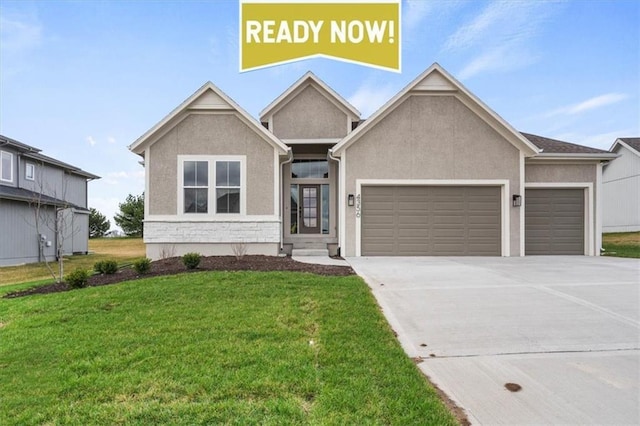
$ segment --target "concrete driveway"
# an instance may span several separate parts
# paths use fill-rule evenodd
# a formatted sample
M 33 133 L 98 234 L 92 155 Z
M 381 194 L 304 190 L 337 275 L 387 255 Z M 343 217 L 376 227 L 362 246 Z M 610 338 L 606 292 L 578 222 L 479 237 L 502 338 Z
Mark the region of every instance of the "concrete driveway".
M 631 259 L 561 256 L 545 257 L 484 258 L 401 258 L 395 257 L 349 258 L 348 262 L 366 280 L 409 356 L 424 358 L 418 367 L 464 409 L 474 424 L 640 424 L 640 261 Z M 516 383 L 523 389 L 512 393 L 503 386 L 507 383 Z

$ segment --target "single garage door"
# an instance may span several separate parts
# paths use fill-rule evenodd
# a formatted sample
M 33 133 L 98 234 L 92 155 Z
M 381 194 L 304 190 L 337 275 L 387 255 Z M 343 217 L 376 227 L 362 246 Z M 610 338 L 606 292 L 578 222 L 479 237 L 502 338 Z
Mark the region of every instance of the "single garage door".
M 584 255 L 584 189 L 553 189 L 526 189 L 525 194 L 525 255 Z
M 497 256 L 501 255 L 501 219 L 500 206 L 501 192 L 500 187 L 414 186 L 367 186 L 362 188 L 361 229 L 361 255 L 368 256 L 448 256 L 468 255 Z

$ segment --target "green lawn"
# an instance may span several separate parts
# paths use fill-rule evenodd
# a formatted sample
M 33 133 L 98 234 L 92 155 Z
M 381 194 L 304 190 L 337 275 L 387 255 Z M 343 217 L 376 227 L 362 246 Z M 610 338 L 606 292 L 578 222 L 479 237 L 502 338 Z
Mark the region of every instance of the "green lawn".
M 628 232 L 624 233 L 611 233 L 603 234 L 603 241 L 604 255 L 619 257 L 640 258 L 640 232 Z
M 135 260 L 145 256 L 145 250 L 142 238 L 98 238 L 89 240 L 89 249 L 90 253 L 87 255 L 76 255 L 64 257 L 64 261 L 65 273 L 79 267 L 86 269 L 92 270 L 95 263 L 99 261 L 111 259 L 116 260 L 120 265 L 131 263 Z M 4 267 L 0 267 L 0 286 L 9 285 L 20 283 L 47 280 L 48 283 L 53 280 L 44 263 L 36 263 L 32 264 Z M 57 275 L 58 268 L 57 262 L 50 262 L 50 265 Z
M 402 351 L 364 282 L 359 277 L 324 277 L 302 273 L 206 272 L 154 278 L 55 294 L 0 300 L 0 424 L 279 424 L 457 424 L 411 360 Z

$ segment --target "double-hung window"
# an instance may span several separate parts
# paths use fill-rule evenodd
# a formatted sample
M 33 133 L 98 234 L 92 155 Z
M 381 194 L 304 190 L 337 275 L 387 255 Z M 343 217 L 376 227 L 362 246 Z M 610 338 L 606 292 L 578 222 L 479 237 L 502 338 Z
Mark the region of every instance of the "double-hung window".
M 13 182 L 13 154 L 5 151 L 0 151 L 0 180 L 7 182 Z
M 179 156 L 179 172 L 182 179 L 179 196 L 179 208 L 183 214 L 197 213 L 202 214 L 244 214 L 245 178 L 244 161 L 244 156 Z
M 208 161 L 184 161 L 183 166 L 184 204 L 184 213 L 208 213 L 208 190 L 209 186 L 208 181 Z

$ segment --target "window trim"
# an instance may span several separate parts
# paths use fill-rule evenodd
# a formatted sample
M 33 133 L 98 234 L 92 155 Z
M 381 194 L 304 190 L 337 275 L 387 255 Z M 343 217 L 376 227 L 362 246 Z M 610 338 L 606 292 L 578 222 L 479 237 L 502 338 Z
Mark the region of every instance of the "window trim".
M 35 164 L 27 162 L 25 164 L 25 180 L 34 181 L 35 181 Z M 31 169 L 32 173 L 30 177 L 29 175 L 29 169 Z
M 217 218 L 232 217 L 241 217 L 246 216 L 246 198 L 247 190 L 246 155 L 177 155 L 177 216 L 200 217 L 213 217 Z M 208 200 L 207 213 L 184 213 L 184 161 L 207 161 L 209 178 L 207 187 L 208 191 Z M 240 213 L 217 213 L 217 202 L 216 191 L 218 188 L 216 178 L 216 161 L 235 161 L 240 162 Z
M 5 182 L 12 183 L 14 182 L 13 173 L 14 162 L 13 157 L 14 154 L 10 152 L 6 151 L 0 151 L 0 181 Z M 9 174 L 9 179 L 4 179 L 2 175 L 4 171 L 2 167 L 2 162 L 5 155 L 9 156 L 10 163 Z

